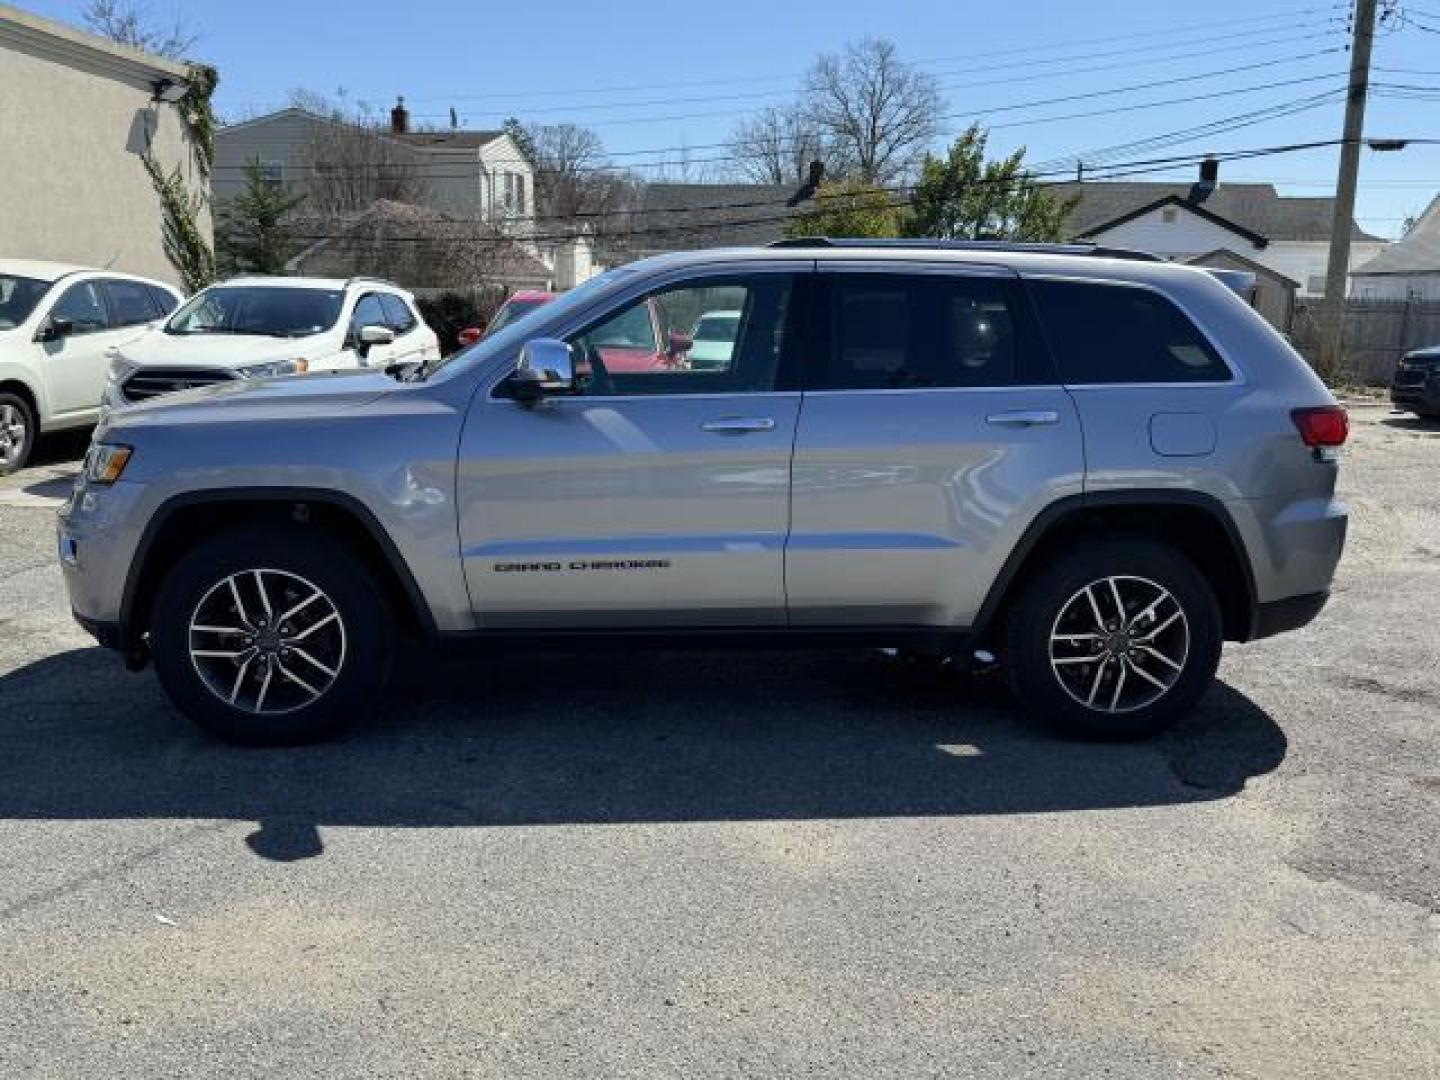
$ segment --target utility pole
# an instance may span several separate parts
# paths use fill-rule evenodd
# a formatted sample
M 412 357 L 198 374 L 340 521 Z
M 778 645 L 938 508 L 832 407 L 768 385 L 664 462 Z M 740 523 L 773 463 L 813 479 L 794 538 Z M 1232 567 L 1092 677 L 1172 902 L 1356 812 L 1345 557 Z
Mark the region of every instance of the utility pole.
M 1341 357 L 1344 301 L 1347 289 L 1352 227 L 1376 16 L 1377 0 L 1356 0 L 1353 15 L 1350 71 L 1326 278 L 1325 299 L 1330 316 L 1325 352 L 1329 366 L 1339 365 Z

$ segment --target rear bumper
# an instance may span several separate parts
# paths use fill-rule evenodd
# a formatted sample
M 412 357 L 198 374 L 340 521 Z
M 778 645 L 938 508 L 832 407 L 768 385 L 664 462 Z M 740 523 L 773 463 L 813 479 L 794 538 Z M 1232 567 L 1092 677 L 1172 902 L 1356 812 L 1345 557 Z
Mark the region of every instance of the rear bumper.
M 1313 621 L 1327 602 L 1330 595 L 1328 591 L 1322 591 L 1257 605 L 1250 641 L 1268 637 L 1300 628 Z

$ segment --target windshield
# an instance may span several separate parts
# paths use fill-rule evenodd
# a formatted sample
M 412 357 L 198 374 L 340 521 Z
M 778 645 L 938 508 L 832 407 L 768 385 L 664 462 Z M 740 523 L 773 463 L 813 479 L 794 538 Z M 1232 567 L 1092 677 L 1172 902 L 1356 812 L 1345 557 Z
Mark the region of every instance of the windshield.
M 175 335 L 229 334 L 281 337 L 297 337 L 320 333 L 333 327 L 338 320 L 344 292 L 312 288 L 256 286 L 218 286 L 201 292 L 178 310 L 166 325 L 165 332 Z
M 493 334 L 514 322 L 525 315 L 548 302 L 543 300 L 511 300 L 504 305 L 496 315 L 487 331 L 487 335 Z
M 462 369 L 499 352 L 515 348 L 532 336 L 540 324 L 556 320 L 562 320 L 575 311 L 582 309 L 625 278 L 634 275 L 636 263 L 606 271 L 554 300 L 534 308 L 496 333 L 490 334 L 474 344 L 444 357 L 430 361 L 409 377 L 422 379 L 429 378 L 442 369 Z
M 53 282 L 0 273 L 0 330 L 15 328 L 25 321 Z

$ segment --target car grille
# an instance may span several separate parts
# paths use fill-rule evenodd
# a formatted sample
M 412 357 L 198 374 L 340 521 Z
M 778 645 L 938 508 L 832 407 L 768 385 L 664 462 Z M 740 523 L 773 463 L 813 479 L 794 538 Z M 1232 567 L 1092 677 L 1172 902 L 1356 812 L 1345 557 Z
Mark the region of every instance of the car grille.
M 192 368 L 167 368 L 162 370 L 141 370 L 133 373 L 122 383 L 121 392 L 127 402 L 138 402 L 169 393 L 230 381 L 239 377 L 232 371 L 224 369 Z

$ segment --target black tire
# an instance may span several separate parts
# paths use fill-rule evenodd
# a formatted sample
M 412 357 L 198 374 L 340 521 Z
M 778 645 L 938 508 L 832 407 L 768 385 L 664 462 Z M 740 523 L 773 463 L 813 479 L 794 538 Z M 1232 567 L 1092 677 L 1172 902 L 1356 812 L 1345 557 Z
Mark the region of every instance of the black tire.
M 1213 681 L 1224 636 L 1218 603 L 1206 580 L 1185 556 L 1167 545 L 1143 538 L 1082 541 L 1050 562 L 1024 589 L 1011 611 L 1007 628 L 1007 663 L 1012 689 L 1024 708 L 1066 736 L 1093 740 L 1128 741 L 1157 735 L 1193 709 Z M 1114 617 L 1114 597 L 1106 578 L 1119 580 L 1122 607 L 1138 596 L 1127 612 L 1130 620 L 1143 613 L 1153 585 L 1165 590 L 1174 601 L 1165 601 L 1133 637 L 1118 636 L 1107 628 L 1123 621 Z M 1100 620 L 1099 641 L 1068 641 L 1056 644 L 1056 664 L 1052 664 L 1052 633 L 1076 639 L 1091 636 L 1088 625 Z M 1167 636 L 1142 645 L 1144 637 L 1178 607 L 1184 616 L 1161 632 Z M 1106 582 L 1097 610 L 1083 590 L 1091 584 Z M 1077 657 L 1086 650 L 1096 650 L 1101 660 L 1091 662 Z M 1169 685 L 1160 692 L 1138 672 Z M 1156 648 L 1171 657 L 1167 665 L 1151 655 Z M 1119 711 L 1106 710 L 1114 702 Z
M 333 733 L 378 700 L 393 640 L 391 611 L 361 561 L 337 541 L 305 528 L 276 525 L 229 530 L 188 550 L 160 584 L 150 628 L 153 657 L 160 682 L 174 704 L 196 724 L 226 741 L 253 746 L 291 745 L 318 740 Z M 270 628 L 272 639 L 226 634 L 218 637 L 192 630 L 192 616 L 207 624 L 227 616 L 209 617 L 220 605 L 231 604 L 227 579 L 236 574 L 241 594 L 237 601 L 249 618 L 229 617 L 250 627 L 284 613 L 280 605 L 304 598 L 310 585 L 323 595 L 285 624 L 295 635 L 310 631 L 306 646 L 292 635 L 289 646 L 273 640 L 278 624 Z M 197 647 L 250 654 L 256 669 L 241 671 L 241 659 L 192 658 L 192 638 Z M 229 686 L 233 674 L 240 706 L 231 704 L 213 685 Z M 255 581 L 264 582 L 273 615 L 266 620 Z M 313 629 L 332 610 L 338 620 Z M 311 668 L 310 652 L 326 666 Z M 264 707 L 292 706 L 284 711 L 263 712 Z M 263 690 L 259 684 L 266 673 L 272 678 Z
M 32 454 L 38 432 L 38 421 L 29 403 L 20 395 L 4 390 L 0 395 L 0 424 L 9 416 L 17 418 L 22 426 L 18 439 L 6 431 L 0 431 L 0 475 L 12 474 L 27 465 Z

